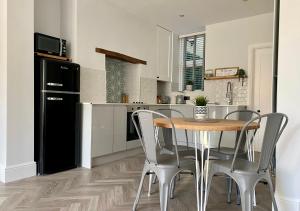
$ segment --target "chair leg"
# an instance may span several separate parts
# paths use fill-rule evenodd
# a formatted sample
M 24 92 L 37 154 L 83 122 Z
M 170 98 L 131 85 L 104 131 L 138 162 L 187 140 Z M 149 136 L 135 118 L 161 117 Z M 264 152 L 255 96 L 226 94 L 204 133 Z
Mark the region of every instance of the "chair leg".
M 169 195 L 170 187 L 169 189 L 170 184 L 166 181 L 162 182 L 158 182 L 160 183 L 159 187 L 160 185 L 160 201 L 161 211 L 167 211 L 168 209 L 168 203 Z
M 176 176 L 172 179 L 170 187 L 170 199 L 174 199 L 174 194 L 176 183 L 177 176 Z
M 137 207 L 141 193 L 142 187 L 143 187 L 143 183 L 145 178 L 146 172 L 147 174 L 147 169 L 144 167 L 142 174 L 142 175 L 139 186 L 136 197 L 133 207 L 133 211 L 135 211 Z
M 271 196 L 272 200 L 273 206 L 274 211 L 278 211 L 277 202 L 276 204 L 274 193 L 273 186 L 270 174 L 270 172 L 268 171 L 266 176 L 266 180 L 267 180 Z
M 236 194 L 237 198 L 236 201 L 236 205 L 241 205 L 241 197 L 239 188 L 237 182 L 236 185 Z
M 253 209 L 253 200 L 252 202 L 253 191 L 251 191 L 251 187 L 249 190 L 249 187 L 240 187 L 241 200 L 242 204 L 241 202 L 242 207 L 242 211 L 252 211 Z
M 232 187 L 232 182 L 233 182 L 231 178 L 230 177 L 226 175 L 226 179 L 227 189 L 227 203 L 230 204 L 231 203 L 231 199 Z
M 152 180 L 152 184 L 156 184 L 157 178 L 156 174 L 155 173 Z
M 148 192 L 148 197 L 152 196 L 151 195 L 151 189 L 153 177 L 153 174 L 150 174 L 149 177 Z

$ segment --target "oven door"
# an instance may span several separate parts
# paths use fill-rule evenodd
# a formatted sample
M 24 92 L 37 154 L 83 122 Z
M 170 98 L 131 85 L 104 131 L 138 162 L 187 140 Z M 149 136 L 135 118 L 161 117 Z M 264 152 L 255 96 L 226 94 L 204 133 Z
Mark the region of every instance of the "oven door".
M 138 134 L 136 130 L 133 122 L 131 116 L 133 112 L 127 112 L 127 142 L 130 141 L 138 140 L 139 139 Z M 138 128 L 140 128 L 139 122 L 138 120 L 138 116 L 135 116 L 135 120 L 137 124 Z

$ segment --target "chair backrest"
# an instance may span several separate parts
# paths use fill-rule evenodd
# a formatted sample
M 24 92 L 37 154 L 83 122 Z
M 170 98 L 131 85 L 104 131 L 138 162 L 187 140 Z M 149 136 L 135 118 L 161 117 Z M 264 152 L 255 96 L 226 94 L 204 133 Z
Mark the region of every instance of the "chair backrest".
M 257 112 L 252 110 L 238 110 L 230 112 L 223 118 L 226 119 L 232 119 L 239 120 L 247 122 L 254 118 L 258 117 L 261 115 Z M 246 133 L 242 136 L 242 140 L 239 149 L 239 151 L 243 151 L 245 150 L 246 138 Z M 236 133 L 234 149 L 236 148 L 241 132 L 242 131 L 237 131 Z M 220 150 L 223 133 L 224 132 L 221 132 L 219 140 L 218 148 L 219 148 Z
M 184 118 L 185 117 L 183 113 L 182 112 L 175 109 L 168 108 L 164 108 L 162 109 L 158 109 L 154 111 L 156 111 L 163 114 L 168 117 L 171 118 L 177 117 L 182 118 Z M 172 129 L 166 128 L 162 128 L 162 136 L 164 140 L 165 146 L 168 150 L 169 149 L 173 147 L 172 138 Z M 188 139 L 187 132 L 185 129 L 185 134 L 186 144 L 188 147 Z
M 132 120 L 135 126 L 144 151 L 146 156 L 146 160 L 150 163 L 159 164 L 158 162 L 159 150 L 157 150 L 159 146 L 155 136 L 155 132 L 154 119 L 157 118 L 163 118 L 167 121 L 172 125 L 171 129 L 172 133 L 172 138 L 173 144 L 175 148 L 174 156 L 176 156 L 178 167 L 180 164 L 177 147 L 177 142 L 174 125 L 170 118 L 158 112 L 147 110 L 139 110 L 132 113 Z M 137 122 L 135 116 L 138 116 L 139 125 Z
M 260 121 L 262 120 L 266 122 L 263 134 L 262 146 L 260 155 L 258 168 L 257 170 L 258 172 L 265 171 L 269 168 L 272 156 L 274 152 L 275 148 L 276 145 L 280 137 L 288 122 L 288 118 L 285 114 L 279 113 L 269 113 L 271 114 L 266 114 L 259 117 L 257 117 L 249 121 L 244 125 L 239 138 L 237 148 L 242 141 L 242 137 L 246 132 L 249 125 L 259 120 Z M 238 151 L 238 147 L 235 152 L 234 158 L 232 162 L 231 170 L 233 171 L 234 170 L 234 166 L 235 160 L 237 156 Z

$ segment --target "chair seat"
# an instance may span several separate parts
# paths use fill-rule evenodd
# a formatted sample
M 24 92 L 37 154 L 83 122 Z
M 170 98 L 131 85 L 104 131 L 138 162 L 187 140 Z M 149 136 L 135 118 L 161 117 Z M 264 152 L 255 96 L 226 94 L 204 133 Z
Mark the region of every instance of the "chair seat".
M 229 160 L 233 159 L 234 153 L 235 153 L 235 149 L 227 147 L 220 147 L 220 149 L 216 148 L 212 148 L 210 151 L 210 157 L 216 157 L 217 159 L 224 160 Z M 239 158 L 247 159 L 247 153 L 243 152 L 239 152 L 237 155 L 238 159 Z
M 258 166 L 259 164 L 256 162 L 251 162 L 247 160 L 237 158 L 235 162 L 234 172 L 241 174 L 257 174 Z M 215 168 L 216 172 L 223 172 L 227 174 L 230 174 L 232 162 L 232 160 L 212 160 L 211 162 L 212 167 Z
M 186 158 L 195 159 L 195 149 L 191 147 L 181 146 L 177 146 L 179 156 L 182 158 Z M 172 151 L 168 149 L 164 148 L 160 150 L 160 154 L 163 155 L 161 154 L 175 155 L 174 151 L 176 150 L 174 149 L 172 149 Z M 198 159 L 200 159 L 200 150 L 198 150 Z
M 157 161 L 159 163 L 158 166 L 161 167 L 167 167 L 174 168 L 174 165 L 177 169 L 177 161 L 176 156 L 172 155 L 168 155 L 165 154 L 158 156 Z M 187 169 L 193 169 L 195 165 L 195 161 L 191 159 L 185 157 L 181 155 L 179 155 L 180 163 L 180 168 Z

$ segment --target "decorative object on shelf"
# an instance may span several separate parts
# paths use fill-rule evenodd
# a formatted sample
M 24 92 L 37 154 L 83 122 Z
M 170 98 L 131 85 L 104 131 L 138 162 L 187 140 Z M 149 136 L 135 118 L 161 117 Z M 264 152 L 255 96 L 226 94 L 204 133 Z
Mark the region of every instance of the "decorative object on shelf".
M 214 77 L 215 76 L 214 71 L 214 69 L 207 69 L 209 70 L 205 70 L 205 78 Z
M 193 83 L 194 85 L 193 81 L 189 80 L 188 82 L 187 80 L 186 86 L 186 90 L 189 91 L 193 91 Z
M 233 76 L 237 75 L 239 68 L 240 67 L 227 67 L 223 68 L 216 68 L 215 71 L 215 76 L 220 77 L 229 76 Z
M 194 109 L 195 119 L 203 119 L 207 118 L 208 113 L 208 109 L 207 105 L 208 101 L 207 97 L 203 96 L 200 96 L 196 97 L 194 101 L 195 107 Z
M 244 79 L 248 76 L 246 76 L 246 73 L 244 69 L 239 69 L 236 75 L 238 76 L 240 82 L 240 79 L 242 79 L 242 87 L 244 83 Z

